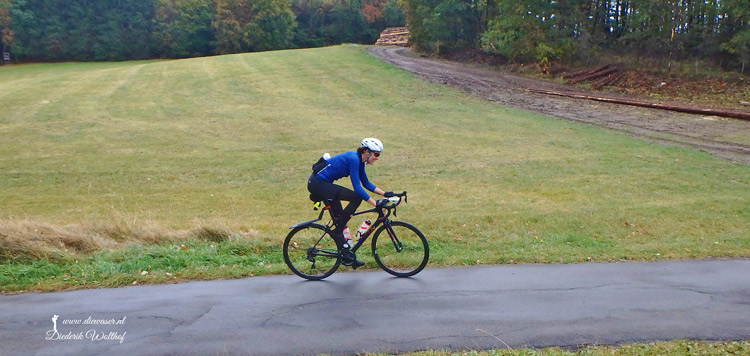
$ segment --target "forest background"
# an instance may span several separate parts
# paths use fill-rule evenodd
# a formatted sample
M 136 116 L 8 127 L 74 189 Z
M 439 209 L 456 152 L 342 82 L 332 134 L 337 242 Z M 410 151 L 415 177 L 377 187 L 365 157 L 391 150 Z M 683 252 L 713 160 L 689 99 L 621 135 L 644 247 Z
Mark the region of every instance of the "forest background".
M 406 24 L 411 30 L 411 45 L 422 52 L 443 53 L 472 49 L 501 55 L 510 61 L 547 63 L 560 60 L 595 61 L 607 53 L 628 53 L 643 57 L 681 60 L 700 59 L 724 69 L 746 72 L 750 59 L 750 1 L 744 0 L 429 0 L 55 0 L 0 0 L 0 47 L 17 61 L 103 61 L 156 58 L 178 58 L 282 49 L 315 47 L 346 43 L 372 44 L 384 28 Z

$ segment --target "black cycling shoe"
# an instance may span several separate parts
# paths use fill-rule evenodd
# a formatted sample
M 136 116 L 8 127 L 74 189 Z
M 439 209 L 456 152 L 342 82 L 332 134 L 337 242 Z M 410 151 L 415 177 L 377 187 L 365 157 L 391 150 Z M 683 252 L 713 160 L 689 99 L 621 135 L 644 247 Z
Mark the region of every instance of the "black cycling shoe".
M 355 258 L 352 262 L 352 265 L 353 269 L 357 269 L 359 267 L 364 266 L 365 263 L 359 260 Z

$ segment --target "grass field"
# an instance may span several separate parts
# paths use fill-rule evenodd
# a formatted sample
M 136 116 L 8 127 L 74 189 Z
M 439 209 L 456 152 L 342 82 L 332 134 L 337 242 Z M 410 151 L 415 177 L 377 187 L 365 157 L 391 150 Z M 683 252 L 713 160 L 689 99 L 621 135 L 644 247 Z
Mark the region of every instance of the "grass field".
M 750 256 L 750 167 L 733 164 L 697 151 L 642 142 L 608 131 L 495 105 L 421 80 L 369 56 L 362 47 L 348 45 L 329 48 L 255 53 L 169 61 L 38 64 L 0 67 L 0 292 L 50 290 L 287 273 L 279 251 L 288 226 L 314 217 L 305 186 L 311 165 L 325 152 L 334 154 L 354 149 L 364 136 L 381 138 L 386 148 L 379 162 L 367 170 L 372 182 L 386 190 L 409 190 L 410 199 L 397 217 L 421 228 L 431 242 L 431 266 L 513 263 L 561 263 Z M 360 253 L 369 268 L 376 268 L 372 258 Z

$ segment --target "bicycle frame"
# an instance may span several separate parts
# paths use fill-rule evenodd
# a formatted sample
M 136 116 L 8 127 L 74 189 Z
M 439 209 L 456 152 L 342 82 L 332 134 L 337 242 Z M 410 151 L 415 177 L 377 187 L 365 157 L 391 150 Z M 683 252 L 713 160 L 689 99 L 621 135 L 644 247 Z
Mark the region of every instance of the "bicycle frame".
M 406 190 L 404 192 L 397 194 L 390 198 L 387 198 L 392 204 L 381 207 L 377 207 L 353 213 L 351 217 L 376 212 L 378 217 L 367 232 L 358 239 L 351 248 L 351 251 L 356 252 L 380 225 L 384 224 L 389 235 L 397 250 L 401 252 L 401 244 L 393 232 L 390 227 L 391 220 L 389 218 L 393 210 L 395 216 L 395 209 L 403 201 L 407 199 Z M 331 215 L 331 221 L 325 225 L 326 234 L 331 235 L 332 233 L 333 219 L 332 212 L 330 212 L 330 206 L 326 205 L 321 211 L 317 219 L 313 219 L 290 226 L 290 229 L 313 224 L 318 221 L 322 220 L 327 209 Z M 335 257 L 339 254 L 329 251 L 321 251 L 318 255 L 329 257 Z M 325 234 L 319 238 L 323 239 Z
M 373 209 L 364 210 L 364 211 L 354 213 L 352 217 L 372 212 L 378 212 L 378 217 L 373 223 L 370 228 L 364 235 L 360 236 L 354 244 L 351 249 L 355 253 L 381 224 L 385 224 L 387 231 L 393 240 L 393 234 L 388 227 L 390 225 L 390 221 L 388 218 L 390 215 L 390 208 L 386 214 L 382 211 L 386 209 L 371 208 Z
M 357 212 L 351 215 L 352 217 L 369 213 L 375 212 L 378 214 L 378 218 L 373 223 L 369 230 L 364 235 L 360 236 L 351 249 L 355 253 L 377 229 L 382 224 L 384 224 L 389 235 L 396 248 L 400 253 L 401 249 L 401 245 L 390 226 L 391 221 L 389 218 L 392 212 L 400 203 L 406 199 L 406 192 L 398 194 L 388 200 L 396 204 L 383 206 L 379 208 L 377 207 Z M 391 199 L 397 199 L 395 201 Z

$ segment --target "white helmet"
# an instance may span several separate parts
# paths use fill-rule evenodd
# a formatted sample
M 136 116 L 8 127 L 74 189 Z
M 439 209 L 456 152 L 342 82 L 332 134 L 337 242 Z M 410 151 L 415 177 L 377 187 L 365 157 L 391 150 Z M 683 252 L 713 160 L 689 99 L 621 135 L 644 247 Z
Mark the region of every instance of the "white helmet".
M 383 150 L 383 145 L 381 141 L 375 138 L 366 138 L 361 142 L 361 146 L 367 148 L 371 151 L 376 152 L 382 152 Z

